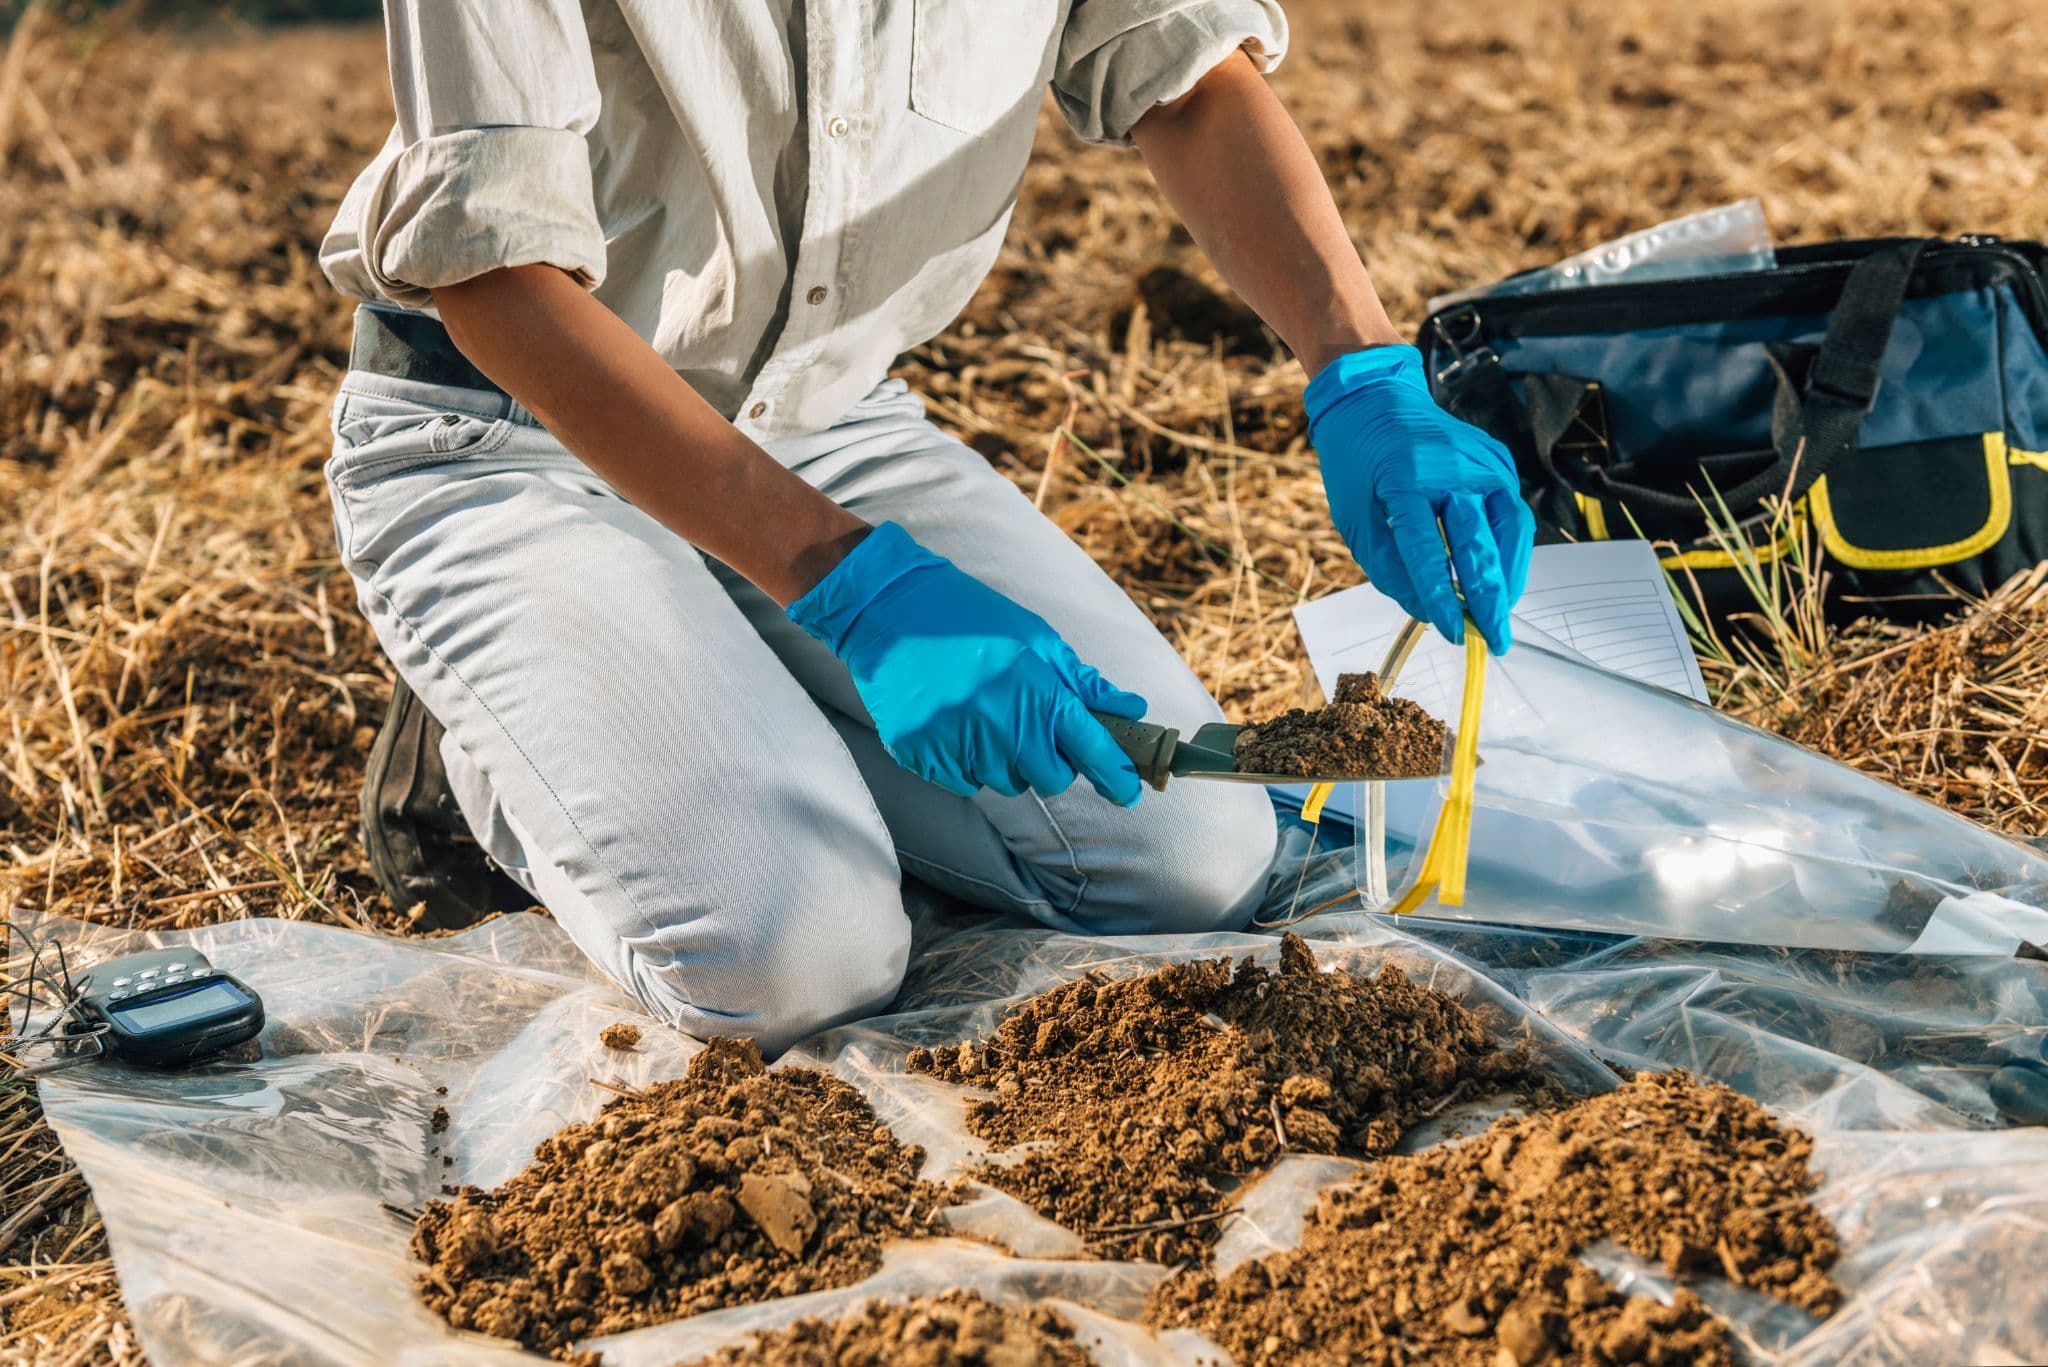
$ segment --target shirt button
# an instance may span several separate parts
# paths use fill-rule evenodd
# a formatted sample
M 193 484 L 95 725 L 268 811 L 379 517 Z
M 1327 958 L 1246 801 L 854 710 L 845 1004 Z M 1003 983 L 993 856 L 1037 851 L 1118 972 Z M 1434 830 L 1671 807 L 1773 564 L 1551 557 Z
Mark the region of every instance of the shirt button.
M 749 418 L 757 420 L 764 416 L 767 410 L 766 402 L 755 402 L 748 411 Z
M 840 116 L 832 116 L 825 127 L 829 136 L 835 139 L 845 137 L 851 128 L 848 120 Z
M 821 285 L 812 287 L 806 294 L 807 301 L 812 305 L 819 305 L 824 303 L 828 297 L 829 292 L 827 288 Z

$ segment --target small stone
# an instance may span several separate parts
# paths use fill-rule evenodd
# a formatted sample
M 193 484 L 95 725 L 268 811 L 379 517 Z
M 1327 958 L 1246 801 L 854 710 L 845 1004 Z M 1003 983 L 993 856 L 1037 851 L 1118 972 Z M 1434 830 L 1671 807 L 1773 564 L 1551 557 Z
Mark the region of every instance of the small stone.
M 617 1295 L 632 1295 L 644 1291 L 652 1284 L 653 1272 L 641 1258 L 626 1252 L 617 1252 L 606 1257 L 600 1269 L 607 1292 Z
M 739 1206 L 780 1251 L 792 1257 L 800 1256 L 817 1225 L 817 1216 L 811 1202 L 812 1190 L 809 1182 L 799 1173 L 772 1173 L 750 1172 L 742 1178 L 738 1196 Z
M 1503 1314 L 1496 1328 L 1501 1350 L 1516 1367 L 1529 1367 L 1546 1359 L 1552 1351 L 1552 1344 L 1540 1310 L 1518 1301 Z
M 487 1211 L 475 1206 L 458 1205 L 439 1237 L 440 1253 L 443 1258 L 459 1266 L 471 1267 L 487 1259 L 497 1250 L 498 1238 L 493 1219 Z
M 1446 1329 L 1453 1333 L 1467 1337 L 1480 1335 L 1488 1331 L 1491 1325 L 1476 1297 L 1468 1295 L 1452 1303 L 1442 1314 L 1441 1319 Z

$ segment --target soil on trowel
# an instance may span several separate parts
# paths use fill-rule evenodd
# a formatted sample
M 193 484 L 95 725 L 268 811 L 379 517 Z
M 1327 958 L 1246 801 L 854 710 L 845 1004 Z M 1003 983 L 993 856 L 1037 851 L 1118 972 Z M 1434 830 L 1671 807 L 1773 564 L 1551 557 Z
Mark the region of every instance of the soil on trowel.
M 415 1225 L 411 1251 L 425 1266 L 417 1281 L 424 1299 L 456 1327 L 519 1340 L 530 1347 L 556 1351 L 575 1340 L 729 1306 L 852 1284 L 877 1269 L 884 1240 L 930 1234 L 939 1209 L 957 1199 L 952 1189 L 918 1179 L 925 1153 L 899 1143 L 853 1087 L 818 1070 L 766 1067 L 752 1041 L 713 1038 L 692 1062 L 686 1077 L 608 1102 L 594 1120 L 565 1128 L 539 1145 L 529 1166 L 494 1191 L 465 1186 L 451 1201 L 431 1203 Z
M 1732 1363 L 1729 1335 L 1697 1296 L 1680 1286 L 1671 1306 L 1621 1293 L 1573 1256 L 1596 1241 L 1609 1240 L 1661 1263 L 1678 1278 L 1705 1271 L 1823 1316 L 1835 1310 L 1841 1293 L 1827 1273 L 1840 1252 L 1835 1230 L 1811 1205 L 1810 1141 L 1728 1088 L 1667 1072 L 1640 1075 L 1615 1091 L 1557 1111 L 1501 1120 L 1466 1142 L 1382 1160 L 1357 1181 L 1324 1192 L 1298 1248 L 1244 1264 L 1223 1277 L 1189 1272 L 1157 1289 L 1148 1318 L 1156 1325 L 1197 1327 L 1230 1351 L 1242 1367 L 1270 1364 L 1447 1362 L 1504 1367 L 1537 1363 Z
M 1478 1019 L 1445 993 L 1413 983 L 1394 965 L 1369 978 L 1343 970 L 1322 972 L 1303 939 L 1284 937 L 1278 969 L 1221 959 L 1175 964 L 1143 976 L 1113 980 L 1094 975 L 1054 988 L 1015 1007 L 985 1042 L 911 1053 L 909 1067 L 993 1093 L 968 1107 L 968 1129 L 997 1149 L 1033 1142 L 1019 1161 L 981 1164 L 974 1174 L 1084 1237 L 1097 1255 L 1171 1263 L 1202 1259 L 1215 1238 L 1231 1188 L 1287 1152 L 1372 1156 L 1389 1151 L 1413 1122 L 1467 1095 L 1488 1095 L 1529 1080 L 1526 1053 L 1497 1047 Z
M 1049 1307 L 1017 1308 L 997 1305 L 968 1290 L 955 1289 L 902 1303 L 875 1300 L 841 1319 L 807 1318 L 778 1331 L 757 1335 L 750 1345 L 728 1347 L 690 1367 L 911 1367 L 1086 1367 L 1092 1358 L 1075 1340 L 1074 1328 Z
M 1439 773 L 1448 728 L 1413 701 L 1384 695 L 1376 673 L 1340 674 L 1332 703 L 1319 709 L 1293 709 L 1269 721 L 1247 725 L 1239 733 L 1233 751 L 1238 771 L 1303 777 L 1371 775 L 1391 778 L 1424 777 Z

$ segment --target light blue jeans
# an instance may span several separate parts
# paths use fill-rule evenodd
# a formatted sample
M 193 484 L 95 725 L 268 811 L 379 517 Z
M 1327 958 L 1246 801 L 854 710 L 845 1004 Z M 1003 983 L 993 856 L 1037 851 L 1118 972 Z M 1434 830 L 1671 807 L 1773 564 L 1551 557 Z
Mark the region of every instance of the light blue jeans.
M 444 756 L 462 812 L 489 853 L 543 902 L 590 958 L 652 1010 L 693 1034 L 754 1034 L 772 1052 L 819 1028 L 883 1008 L 903 975 L 910 936 L 899 889 L 903 869 L 976 904 L 1022 911 L 1056 929 L 1094 933 L 1194 932 L 1239 926 L 1258 903 L 1273 855 L 1276 828 L 1260 788 L 1182 782 L 1126 811 L 1098 798 L 1084 782 L 1055 797 L 955 796 L 898 768 L 882 749 L 844 667 L 764 595 L 629 504 L 504 396 L 355 373 L 345 379 L 334 408 L 335 455 L 326 467 L 341 552 L 380 644 L 447 733 Z M 894 519 L 930 548 L 1042 615 L 1107 678 L 1148 698 L 1153 718 L 1188 729 L 1220 717 L 1213 700 L 1129 597 L 982 457 L 931 426 L 918 398 L 892 380 L 826 432 L 774 442 L 771 455 L 869 522 Z

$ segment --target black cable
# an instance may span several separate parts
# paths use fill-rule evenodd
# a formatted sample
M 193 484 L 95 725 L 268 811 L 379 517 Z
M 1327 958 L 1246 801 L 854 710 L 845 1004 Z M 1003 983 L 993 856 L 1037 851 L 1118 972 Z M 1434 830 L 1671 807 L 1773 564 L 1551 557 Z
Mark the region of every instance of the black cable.
M 68 967 L 68 957 L 61 942 L 51 937 L 39 942 L 10 918 L 6 923 L 8 931 L 19 936 L 29 955 L 28 966 L 21 979 L 0 985 L 0 991 L 21 998 L 23 1013 L 20 1027 L 8 1042 L 10 1052 L 17 1052 L 21 1046 L 39 1043 L 56 1036 L 64 1029 L 66 1019 L 78 995 L 78 989 Z M 56 1019 L 38 1032 L 30 1029 L 39 983 L 46 995 L 56 997 Z M 55 973 L 45 966 L 44 955 L 53 951 L 56 959 Z

